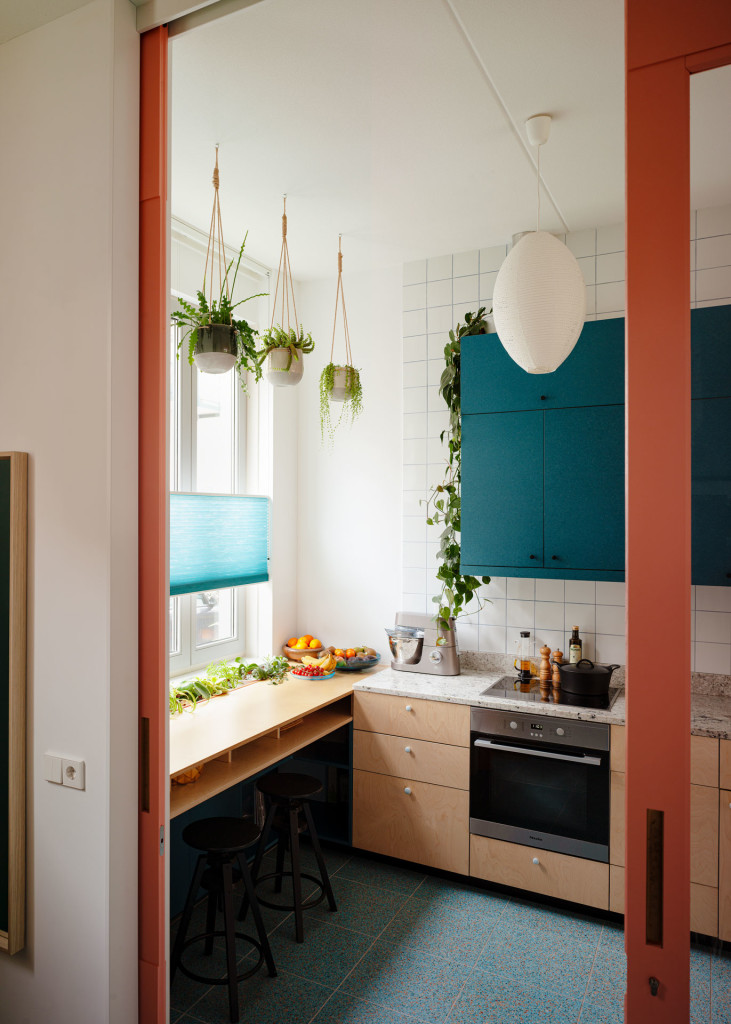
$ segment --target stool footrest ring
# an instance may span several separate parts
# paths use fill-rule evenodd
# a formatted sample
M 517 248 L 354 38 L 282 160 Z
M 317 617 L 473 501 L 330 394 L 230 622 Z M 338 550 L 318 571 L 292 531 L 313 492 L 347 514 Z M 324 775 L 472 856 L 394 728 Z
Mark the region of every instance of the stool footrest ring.
M 181 951 L 181 956 L 177 967 L 184 975 L 193 980 L 210 985 L 228 985 L 229 981 L 228 976 L 215 978 L 198 974 L 187 968 L 182 959 L 182 952 L 194 943 L 202 941 L 210 937 L 226 937 L 226 932 L 222 930 L 217 930 L 212 932 L 202 933 L 186 940 Z M 237 983 L 252 976 L 258 971 L 264 960 L 263 952 L 260 942 L 241 932 L 235 932 L 235 937 L 251 944 L 259 953 L 258 959 L 252 968 L 235 976 Z
M 320 904 L 326 897 L 322 881 L 312 875 L 301 873 L 299 878 L 309 880 L 319 887 L 320 892 L 314 900 L 315 893 L 309 895 L 301 904 L 302 910 L 312 909 Z M 271 902 L 265 899 L 257 892 L 257 899 L 259 904 L 270 909 L 294 911 L 295 905 Z M 283 872 L 275 872 L 260 876 L 254 883 L 255 888 L 265 881 L 276 878 L 293 877 L 293 871 L 285 871 Z

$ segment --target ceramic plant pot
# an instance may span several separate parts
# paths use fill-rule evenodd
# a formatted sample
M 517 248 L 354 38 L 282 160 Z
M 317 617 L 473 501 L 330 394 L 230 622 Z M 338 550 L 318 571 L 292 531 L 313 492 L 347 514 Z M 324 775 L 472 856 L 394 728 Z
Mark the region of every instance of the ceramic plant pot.
M 352 367 L 338 367 L 334 369 L 333 380 L 333 387 L 330 396 L 331 401 L 343 402 L 348 394 L 348 384 L 351 380 L 351 375 L 355 375 L 356 380 L 358 377 L 358 371 Z
M 236 362 L 237 352 L 237 342 L 235 328 L 227 324 L 212 324 L 197 328 L 197 339 L 194 356 L 195 365 L 201 372 L 218 374 L 227 372 L 233 368 Z
M 304 352 L 297 350 L 296 357 L 290 347 L 279 347 L 273 349 L 269 352 L 265 374 L 267 380 L 275 386 L 292 386 L 298 384 L 302 378 L 304 369 Z

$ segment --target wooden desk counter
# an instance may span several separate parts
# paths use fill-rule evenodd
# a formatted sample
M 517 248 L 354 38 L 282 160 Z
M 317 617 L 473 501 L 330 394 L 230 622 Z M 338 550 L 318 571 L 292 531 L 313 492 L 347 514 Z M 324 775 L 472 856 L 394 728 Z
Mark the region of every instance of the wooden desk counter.
M 288 676 L 280 686 L 261 681 L 197 705 L 194 711 L 184 713 L 170 720 L 170 774 L 175 775 L 193 766 L 204 764 L 203 773 L 198 781 L 184 785 L 172 785 L 170 801 L 170 818 L 174 817 L 232 786 L 260 772 L 341 726 L 352 722 L 353 673 L 336 673 L 335 677 L 325 680 Z

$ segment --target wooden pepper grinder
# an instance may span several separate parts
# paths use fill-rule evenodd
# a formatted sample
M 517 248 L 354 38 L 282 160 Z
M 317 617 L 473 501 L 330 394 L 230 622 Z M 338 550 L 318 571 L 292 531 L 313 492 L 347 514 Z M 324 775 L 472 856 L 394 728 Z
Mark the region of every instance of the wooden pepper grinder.
M 554 693 L 556 699 L 560 691 L 560 675 L 559 666 L 563 661 L 563 652 L 555 649 L 553 658 L 552 675 L 552 685 Z
M 540 687 L 541 697 L 547 698 L 551 688 L 551 670 L 549 658 L 552 650 L 547 646 L 543 646 L 540 650 L 541 660 L 539 672 Z

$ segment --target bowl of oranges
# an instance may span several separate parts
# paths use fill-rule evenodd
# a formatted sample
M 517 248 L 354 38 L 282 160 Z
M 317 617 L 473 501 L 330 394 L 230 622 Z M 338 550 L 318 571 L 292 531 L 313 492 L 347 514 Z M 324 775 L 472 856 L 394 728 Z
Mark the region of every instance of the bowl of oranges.
M 282 649 L 284 654 L 289 660 L 296 661 L 301 661 L 306 654 L 314 657 L 318 657 L 324 653 L 325 647 L 319 639 L 310 634 L 306 634 L 299 637 L 290 637 Z

